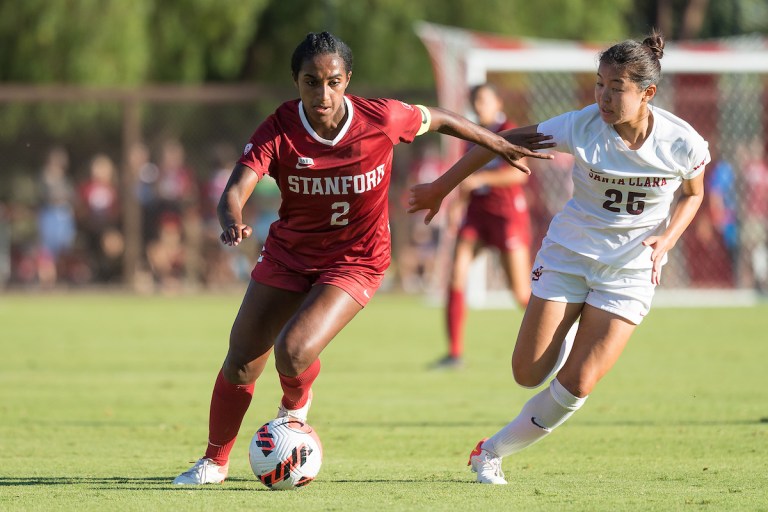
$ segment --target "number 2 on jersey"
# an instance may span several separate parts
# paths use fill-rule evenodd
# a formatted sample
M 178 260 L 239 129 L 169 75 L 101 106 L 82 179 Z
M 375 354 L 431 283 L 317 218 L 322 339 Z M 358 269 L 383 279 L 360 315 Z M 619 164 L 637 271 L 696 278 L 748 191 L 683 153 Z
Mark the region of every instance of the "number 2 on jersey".
M 628 192 L 626 208 L 627 213 L 634 215 L 639 215 L 644 211 L 645 202 L 641 200 L 647 195 L 645 193 L 633 192 Z M 612 189 L 605 190 L 605 195 L 608 199 L 603 204 L 603 208 L 614 213 L 620 213 L 621 209 L 615 205 L 623 202 L 623 195 L 620 190 Z
M 343 226 L 348 225 L 349 220 L 345 217 L 349 214 L 350 204 L 347 202 L 336 202 L 331 205 L 331 207 L 334 212 L 331 216 L 330 225 Z

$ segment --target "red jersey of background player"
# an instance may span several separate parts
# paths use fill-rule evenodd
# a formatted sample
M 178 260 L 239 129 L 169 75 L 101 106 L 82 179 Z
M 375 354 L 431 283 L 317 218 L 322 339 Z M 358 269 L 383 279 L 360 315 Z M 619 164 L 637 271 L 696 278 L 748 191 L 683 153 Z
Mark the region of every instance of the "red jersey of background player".
M 512 184 L 503 186 L 483 186 L 471 191 L 467 212 L 467 216 L 482 215 L 491 215 L 509 218 L 527 212 L 527 203 L 523 186 L 519 184 Z M 496 133 L 515 128 L 514 124 L 505 119 L 487 129 Z M 495 158 L 480 170 L 484 171 L 491 170 L 509 166 L 501 158 Z M 520 172 L 514 169 L 510 172 Z M 474 145 L 469 145 L 468 150 Z
M 282 201 L 279 210 L 279 219 L 271 225 L 263 252 L 290 269 L 302 271 L 322 270 L 338 264 L 357 265 L 382 273 L 389 265 L 391 256 L 388 207 L 388 195 L 394 146 L 400 142 L 412 142 L 422 123 L 422 113 L 414 106 L 391 99 L 366 99 L 346 94 L 345 101 L 348 114 L 344 125 L 335 140 L 322 139 L 312 128 L 306 118 L 300 100 L 292 100 L 283 104 L 257 128 L 239 161 L 261 175 L 270 174 L 280 187 Z

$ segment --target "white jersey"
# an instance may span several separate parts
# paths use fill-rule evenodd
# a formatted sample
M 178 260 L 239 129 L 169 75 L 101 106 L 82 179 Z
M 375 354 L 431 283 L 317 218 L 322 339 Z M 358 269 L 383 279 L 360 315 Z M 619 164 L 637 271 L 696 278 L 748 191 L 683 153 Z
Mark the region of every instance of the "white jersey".
M 557 146 L 553 149 L 574 155 L 572 178 L 574 185 L 572 198 L 551 222 L 547 235 L 550 240 L 578 253 L 614 267 L 642 269 L 652 267 L 651 248 L 642 246 L 642 241 L 649 236 L 662 233 L 668 224 L 675 192 L 685 179 L 691 179 L 699 175 L 710 160 L 708 144 L 689 124 L 663 109 L 652 107 L 653 123 L 650 135 L 639 149 L 631 151 L 611 125 L 601 119 L 597 105 L 593 104 L 579 111 L 568 112 L 539 124 L 538 131 L 552 136 Z

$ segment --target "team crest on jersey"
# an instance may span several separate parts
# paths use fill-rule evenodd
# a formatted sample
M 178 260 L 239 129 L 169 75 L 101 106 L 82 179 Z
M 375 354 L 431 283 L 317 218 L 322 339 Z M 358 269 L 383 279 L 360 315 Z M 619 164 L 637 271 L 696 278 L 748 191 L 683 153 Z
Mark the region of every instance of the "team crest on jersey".
M 533 269 L 532 274 L 532 280 L 537 282 L 540 278 L 543 272 L 543 266 L 538 266 L 537 268 Z
M 314 165 L 314 162 L 312 158 L 306 157 L 300 157 L 298 158 L 298 162 L 296 165 L 296 169 L 302 169 L 310 167 Z
M 251 150 L 253 146 L 253 144 L 252 143 L 248 143 L 244 148 L 243 153 L 243 155 L 247 155 Z

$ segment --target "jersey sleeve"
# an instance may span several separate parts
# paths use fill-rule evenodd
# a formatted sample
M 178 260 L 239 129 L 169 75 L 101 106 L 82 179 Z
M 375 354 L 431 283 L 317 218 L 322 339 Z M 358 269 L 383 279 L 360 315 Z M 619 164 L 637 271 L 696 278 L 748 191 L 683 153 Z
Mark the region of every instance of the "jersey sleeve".
M 276 161 L 277 149 L 277 141 L 279 137 L 279 132 L 275 115 L 271 115 L 257 128 L 244 148 L 241 156 L 238 162 L 248 167 L 258 174 L 260 179 L 265 175 L 269 173 Z
M 413 141 L 422 125 L 422 112 L 417 106 L 406 103 L 397 100 L 385 99 L 381 101 L 382 113 L 384 121 L 383 129 L 394 145 L 400 142 L 409 143 Z
M 567 112 L 542 122 L 538 126 L 538 131 L 546 135 L 550 135 L 554 138 L 552 140 L 556 145 L 553 150 L 566 153 L 572 153 L 571 135 L 572 131 L 573 119 L 575 112 Z
M 689 152 L 688 165 L 686 170 L 683 175 L 683 179 L 689 180 L 695 178 L 704 171 L 705 167 L 711 160 L 710 154 L 707 141 L 702 138 L 699 134 L 694 132 L 691 148 Z

